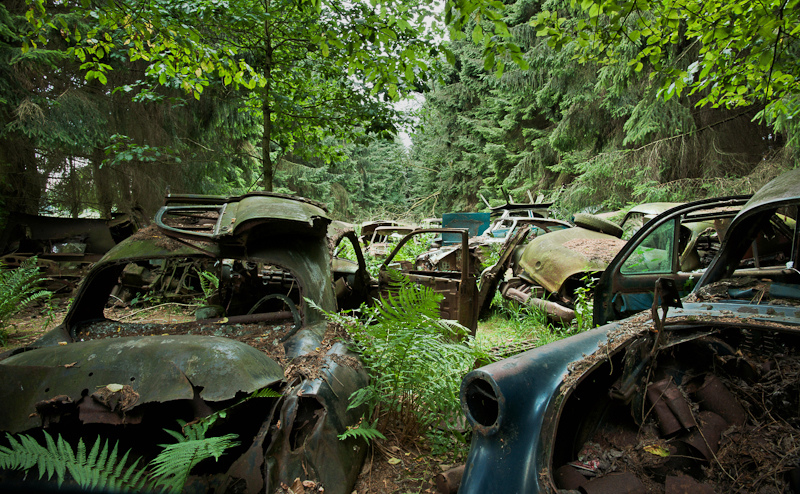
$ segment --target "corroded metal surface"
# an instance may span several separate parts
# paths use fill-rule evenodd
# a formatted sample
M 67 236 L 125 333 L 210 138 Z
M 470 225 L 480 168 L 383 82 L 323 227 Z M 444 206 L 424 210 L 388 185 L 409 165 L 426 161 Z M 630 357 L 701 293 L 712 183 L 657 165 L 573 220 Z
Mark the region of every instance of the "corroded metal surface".
M 177 400 L 192 400 L 195 386 L 202 386 L 201 397 L 208 401 L 221 401 L 233 398 L 240 392 L 249 393 L 276 383 L 283 378 L 283 371 L 277 363 L 262 353 L 247 345 L 225 338 L 198 336 L 154 336 L 142 338 L 132 337 L 104 340 L 96 340 L 21 353 L 2 361 L 2 375 L 15 377 L 0 380 L 5 404 L 0 410 L 0 429 L 11 432 L 19 432 L 38 425 L 38 418 L 29 416 L 34 410 L 36 403 L 49 399 L 56 394 L 68 396 L 77 403 L 86 389 L 92 390 L 111 384 L 130 385 L 139 395 L 137 406 L 153 402 L 165 402 Z
M 112 249 L 88 274 L 63 323 L 16 355 L 0 355 L 0 430 L 18 432 L 43 428 L 63 428 L 76 438 L 102 431 L 149 458 L 158 443 L 171 441 L 162 432 L 224 410 L 206 435 L 236 433 L 242 446 L 193 474 L 186 485 L 189 491 L 272 492 L 300 477 L 328 493 L 349 494 L 367 449 L 359 439 L 339 440 L 338 436 L 361 419 L 363 408 L 348 409 L 348 396 L 368 383 L 367 374 L 345 344 L 334 341 L 345 336 L 326 324 L 324 313 L 337 310 L 334 279 L 342 299 L 355 306 L 365 301 L 370 287 L 363 255 L 351 225 L 331 222 L 323 208 L 311 201 L 274 194 L 250 194 L 235 198 L 172 195 L 168 200 L 160 226 L 146 229 Z M 219 278 L 219 285 L 205 294 L 216 318 L 177 324 L 119 322 L 105 318 L 109 295 L 121 286 L 131 286 L 145 293 L 163 286 L 187 287 L 203 270 Z M 353 243 L 358 261 L 333 260 L 332 253 L 344 239 Z M 253 391 L 278 390 L 281 397 L 253 397 Z M 323 310 L 311 309 L 309 300 Z
M 589 273 L 603 271 L 606 267 L 608 262 L 606 258 L 611 259 L 622 246 L 621 241 L 615 237 L 602 233 L 576 227 L 553 232 L 534 238 L 526 246 L 519 264 L 528 276 L 551 293 L 559 293 L 564 281 L 574 275 L 581 273 Z M 569 242 L 582 240 L 598 242 L 598 256 L 577 247 L 569 248 L 564 246 Z

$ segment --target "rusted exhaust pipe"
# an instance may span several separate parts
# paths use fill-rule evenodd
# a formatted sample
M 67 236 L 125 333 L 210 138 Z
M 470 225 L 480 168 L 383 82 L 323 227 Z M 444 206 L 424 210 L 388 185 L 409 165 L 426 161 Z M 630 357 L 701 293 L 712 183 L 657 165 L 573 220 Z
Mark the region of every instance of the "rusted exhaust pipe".
M 465 465 L 461 465 L 450 469 L 436 476 L 436 482 L 437 488 L 440 494 L 457 494 L 463 476 Z
M 507 288 L 504 292 L 505 295 L 512 299 L 524 304 L 542 309 L 552 318 L 565 323 L 571 322 L 575 317 L 574 310 L 568 308 L 554 302 L 530 296 L 530 295 L 515 288 Z

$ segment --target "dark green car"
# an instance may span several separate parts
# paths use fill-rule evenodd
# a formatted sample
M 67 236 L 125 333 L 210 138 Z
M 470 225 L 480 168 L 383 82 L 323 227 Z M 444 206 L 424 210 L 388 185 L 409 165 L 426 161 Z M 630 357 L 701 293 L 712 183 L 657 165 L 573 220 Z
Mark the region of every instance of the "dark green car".
M 206 436 L 236 435 L 239 446 L 227 450 L 219 460 L 200 463 L 187 481 L 186 490 L 201 492 L 272 492 L 299 479 L 324 492 L 350 494 L 367 450 L 364 441 L 340 440 L 336 437 L 358 422 L 364 410 L 347 408 L 349 395 L 368 383 L 364 368 L 313 304 L 328 312 L 366 301 L 370 287 L 358 240 L 352 226 L 331 221 L 322 205 L 304 199 L 276 194 L 255 193 L 237 197 L 169 196 L 153 224 L 114 247 L 88 272 L 62 324 L 29 346 L 2 356 L 0 363 L 0 430 L 12 434 L 24 433 L 41 439 L 43 430 L 76 445 L 79 439 L 90 445 L 97 436 L 119 442 L 119 449 L 150 460 L 160 449 L 159 445 L 176 441 L 163 429 L 180 430 L 182 425 L 218 414 Z M 193 321 L 181 323 L 138 323 L 111 319 L 108 308 L 123 290 L 164 285 L 170 293 L 201 285 L 201 278 L 219 280 L 207 294 L 208 307 Z M 341 241 L 352 243 L 358 262 L 331 258 Z M 0 471 L 0 483 L 21 480 L 25 475 L 14 471 Z M 132 277 L 147 282 L 144 287 L 125 281 Z

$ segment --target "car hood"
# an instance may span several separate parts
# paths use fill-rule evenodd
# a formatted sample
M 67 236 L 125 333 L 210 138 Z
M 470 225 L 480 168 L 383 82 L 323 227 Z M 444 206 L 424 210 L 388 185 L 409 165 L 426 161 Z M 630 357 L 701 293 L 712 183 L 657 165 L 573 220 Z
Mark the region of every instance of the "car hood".
M 526 246 L 519 263 L 527 275 L 550 292 L 557 293 L 566 279 L 578 273 L 603 271 L 626 242 L 610 235 L 578 227 L 574 227 L 549 233 L 536 237 Z
M 42 406 L 58 398 L 60 402 L 77 403 L 84 422 L 94 421 L 88 408 L 80 409 L 83 402 L 87 408 L 92 401 L 87 395 L 94 396 L 105 388 L 116 397 L 121 411 L 135 415 L 136 408 L 150 403 L 194 399 L 196 394 L 205 401 L 218 402 L 234 398 L 241 393 L 252 393 L 282 380 L 284 375 L 281 366 L 263 353 L 243 343 L 223 337 L 181 335 L 168 336 L 127 337 L 88 341 L 31 350 L 9 357 L 0 364 L 4 378 L 0 386 L 0 394 L 5 397 L 5 404 L 0 409 L 0 430 L 16 433 L 41 425 Z M 56 398 L 51 390 L 59 390 Z

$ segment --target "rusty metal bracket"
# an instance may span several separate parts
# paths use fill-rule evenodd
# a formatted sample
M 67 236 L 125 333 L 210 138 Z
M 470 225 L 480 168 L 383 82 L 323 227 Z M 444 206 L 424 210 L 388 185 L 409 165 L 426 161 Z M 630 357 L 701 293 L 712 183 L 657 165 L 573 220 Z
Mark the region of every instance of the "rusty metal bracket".
M 653 303 L 651 307 L 651 313 L 656 333 L 657 333 L 651 354 L 654 354 L 663 342 L 665 337 L 664 330 L 664 325 L 669 307 L 675 307 L 682 308 L 682 304 L 674 280 L 669 278 L 658 278 L 655 283 L 654 288 L 654 292 Z M 658 312 L 659 304 L 662 310 L 662 314 L 660 318 Z

